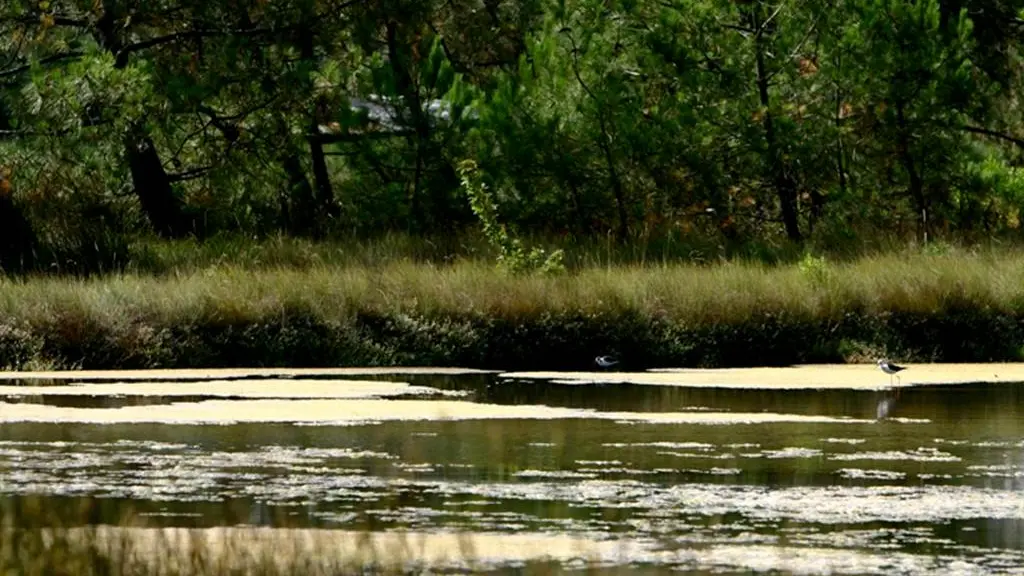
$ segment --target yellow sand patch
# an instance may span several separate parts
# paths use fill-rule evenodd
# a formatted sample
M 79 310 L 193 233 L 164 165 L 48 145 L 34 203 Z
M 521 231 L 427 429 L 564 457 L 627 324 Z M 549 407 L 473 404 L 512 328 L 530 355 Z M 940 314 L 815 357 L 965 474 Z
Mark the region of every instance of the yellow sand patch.
M 496 372 L 492 371 L 460 368 L 402 367 L 371 368 L 259 368 L 237 369 L 164 369 L 142 370 L 84 370 L 23 372 L 15 371 L 0 371 L 0 380 L 40 380 L 115 381 L 142 380 L 146 381 L 169 380 L 199 380 L 257 378 L 290 378 L 320 376 L 398 375 L 403 374 L 449 375 L 483 374 Z
M 357 399 L 353 400 L 220 400 L 162 405 L 127 406 L 116 408 L 72 408 L 33 404 L 12 404 L 0 402 L 0 422 L 44 422 L 118 424 L 122 423 L 213 424 L 285 422 L 292 423 L 355 424 L 370 422 L 506 419 L 554 419 L 587 418 L 644 423 L 728 424 L 789 422 L 814 423 L 860 423 L 872 421 L 819 416 L 766 413 L 721 413 L 699 412 L 660 413 L 610 412 L 542 406 L 481 404 L 463 401 L 392 400 Z
M 412 394 L 461 396 L 467 393 L 460 391 L 449 391 L 397 382 L 346 380 L 270 380 L 234 381 L 212 380 L 200 382 L 143 382 L 96 384 L 71 384 L 56 386 L 0 386 L 0 396 L 192 396 L 254 398 L 321 398 L 344 399 L 369 398 Z
M 890 387 L 890 377 L 873 364 L 862 365 L 805 365 L 776 368 L 685 369 L 664 369 L 641 373 L 591 372 L 508 372 L 501 374 L 501 378 L 530 379 L 549 379 L 561 384 L 625 383 L 631 384 L 688 387 L 711 387 L 745 389 L 854 389 L 867 390 L 884 389 Z M 907 370 L 901 372 L 899 381 L 893 378 L 893 386 L 914 386 L 995 382 L 1024 382 L 1024 363 L 987 364 L 907 364 Z

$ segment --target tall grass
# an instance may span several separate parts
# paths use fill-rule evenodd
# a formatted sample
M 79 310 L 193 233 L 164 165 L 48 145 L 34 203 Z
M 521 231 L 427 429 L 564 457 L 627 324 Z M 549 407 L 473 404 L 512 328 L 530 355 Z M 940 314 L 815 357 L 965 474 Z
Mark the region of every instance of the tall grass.
M 43 277 L 0 281 L 0 365 L 23 368 L 32 366 L 103 367 L 436 363 L 505 367 L 516 365 L 581 367 L 599 351 L 631 353 L 646 365 L 721 365 L 764 360 L 772 349 L 781 354 L 778 361 L 855 360 L 861 355 L 888 353 L 918 360 L 1016 359 L 1024 340 L 1024 253 L 1010 250 L 949 250 L 884 254 L 838 263 L 808 256 L 795 264 L 772 266 L 757 262 L 727 261 L 712 265 L 688 264 L 623 265 L 576 268 L 557 276 L 506 275 L 485 260 L 466 258 L 443 264 L 404 258 L 317 260 L 296 268 L 293 257 L 270 256 L 258 267 L 245 261 L 174 268 L 161 275 L 130 273 L 85 279 Z M 760 346 L 762 354 L 741 354 L 742 347 Z
M 514 276 L 497 273 L 489 263 L 469 259 L 445 266 L 407 261 L 394 261 L 371 266 L 360 264 L 318 264 L 303 268 L 272 266 L 252 269 L 234 264 L 180 271 L 162 277 L 131 273 L 86 279 L 44 277 L 0 280 L 0 315 L 7 319 L 33 322 L 51 316 L 79 314 L 110 320 L 152 319 L 161 321 L 246 320 L 299 308 L 329 319 L 345 319 L 358 312 L 433 314 L 482 314 L 516 319 L 543 313 L 610 313 L 635 312 L 689 323 L 741 322 L 756 312 L 774 312 L 818 318 L 850 310 L 874 312 L 933 311 L 955 303 L 1018 312 L 1024 292 L 1024 253 L 1006 252 L 989 254 L 887 255 L 863 258 L 849 263 L 824 263 L 812 271 L 801 264 L 778 266 L 736 261 L 707 266 L 687 264 L 584 268 L 559 276 Z
M 480 232 L 463 231 L 445 236 L 421 237 L 392 233 L 372 238 L 340 238 L 318 242 L 284 236 L 273 236 L 259 239 L 238 235 L 223 235 L 202 240 L 179 240 L 171 241 L 143 238 L 131 242 L 122 263 L 124 272 L 140 274 L 164 274 L 221 266 L 235 266 L 248 269 L 263 268 L 285 268 L 306 269 L 318 266 L 360 266 L 371 267 L 401 262 L 429 263 L 440 266 L 468 260 L 493 263 L 499 252 Z M 921 253 L 950 253 L 1005 252 L 1020 244 L 990 237 L 984 244 L 965 245 L 936 241 L 923 248 L 899 238 L 876 234 L 855 243 L 824 243 L 801 247 L 783 241 L 773 242 L 767 240 L 725 243 L 712 237 L 685 237 L 671 234 L 641 237 L 622 245 L 609 236 L 576 236 L 522 235 L 525 245 L 563 251 L 565 264 L 571 269 L 604 268 L 616 266 L 666 266 L 682 264 L 711 265 L 729 261 L 757 262 L 768 265 L 797 263 L 808 249 L 835 262 L 849 262 L 894 253 L 905 257 Z

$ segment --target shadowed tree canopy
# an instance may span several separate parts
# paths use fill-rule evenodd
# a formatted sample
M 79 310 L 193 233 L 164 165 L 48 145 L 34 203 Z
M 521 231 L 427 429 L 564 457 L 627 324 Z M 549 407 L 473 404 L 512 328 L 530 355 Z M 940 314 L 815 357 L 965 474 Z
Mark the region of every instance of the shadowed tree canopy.
M 404 0 L 289 0 L 278 2 L 147 0 L 8 0 L 0 9 L 0 124 L 3 184 L 0 214 L 8 240 L 0 258 L 4 269 L 14 269 L 56 246 L 69 251 L 116 252 L 124 234 L 154 234 L 168 238 L 221 233 L 285 233 L 310 237 L 402 231 L 440 235 L 478 226 L 454 167 L 466 159 L 475 161 L 505 225 L 534 234 L 631 239 L 699 237 L 713 243 L 838 241 L 890 231 L 921 240 L 942 235 L 1017 234 L 1024 194 L 1020 165 L 1024 120 L 1018 99 L 1023 5 L 1015 0 L 748 0 L 557 0 L 410 1 Z

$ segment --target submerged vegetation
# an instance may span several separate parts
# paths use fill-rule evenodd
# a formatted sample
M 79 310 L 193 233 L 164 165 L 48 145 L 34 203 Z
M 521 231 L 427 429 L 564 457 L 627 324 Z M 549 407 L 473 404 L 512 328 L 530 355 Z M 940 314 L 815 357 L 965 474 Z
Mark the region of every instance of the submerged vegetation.
M 80 279 L 39 277 L 4 281 L 0 289 L 0 363 L 12 368 L 50 367 L 115 368 L 245 366 L 449 365 L 490 368 L 589 368 L 596 353 L 616 353 L 631 367 L 773 365 L 800 362 L 861 361 L 881 354 L 917 361 L 1018 360 L 1024 340 L 1024 254 L 1004 249 L 969 252 L 958 249 L 884 254 L 846 261 L 809 256 L 792 264 L 770 266 L 757 262 L 729 261 L 713 264 L 580 265 L 555 275 L 496 275 L 491 260 L 462 257 L 450 262 L 408 259 L 380 249 L 324 250 L 323 255 L 291 252 L 281 244 L 275 256 L 257 265 L 245 253 L 207 262 L 208 254 L 164 254 L 164 261 L 178 259 L 161 274 L 126 274 Z

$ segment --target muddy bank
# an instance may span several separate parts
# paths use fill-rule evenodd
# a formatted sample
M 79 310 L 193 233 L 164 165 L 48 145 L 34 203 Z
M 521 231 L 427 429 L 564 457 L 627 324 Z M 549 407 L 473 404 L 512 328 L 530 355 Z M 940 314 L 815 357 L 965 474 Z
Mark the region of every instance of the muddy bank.
M 145 316 L 120 322 L 84 321 L 73 329 L 49 324 L 9 326 L 0 324 L 0 366 L 16 369 L 36 368 L 111 369 L 356 366 L 461 366 L 478 369 L 511 370 L 589 370 L 597 354 L 612 354 L 623 358 L 623 368 L 631 371 L 669 367 L 737 367 L 860 362 L 883 355 L 905 362 L 1010 362 L 1020 360 L 1024 336 L 1024 313 L 1016 316 L 989 309 L 940 308 L 928 313 L 874 313 L 849 311 L 823 320 L 771 312 L 753 314 L 743 320 L 717 324 L 693 324 L 646 312 L 571 313 L 539 311 L 523 318 L 493 317 L 475 313 L 398 314 L 362 313 L 343 318 L 330 318 L 299 310 L 227 323 L 213 318 L 182 323 Z

